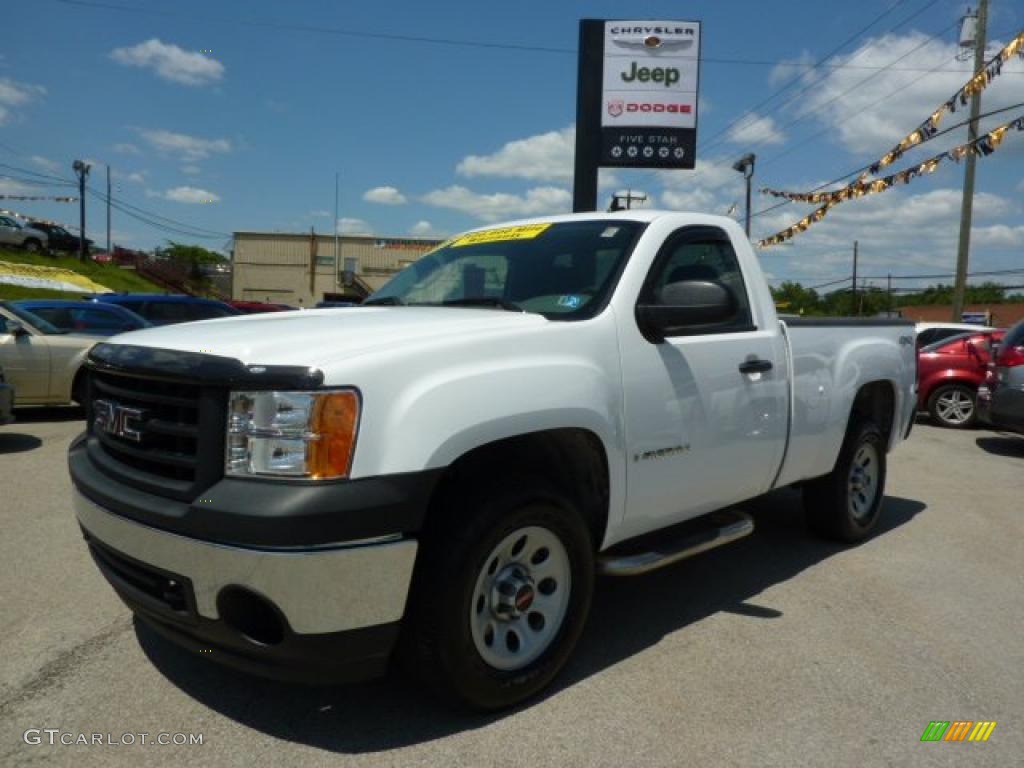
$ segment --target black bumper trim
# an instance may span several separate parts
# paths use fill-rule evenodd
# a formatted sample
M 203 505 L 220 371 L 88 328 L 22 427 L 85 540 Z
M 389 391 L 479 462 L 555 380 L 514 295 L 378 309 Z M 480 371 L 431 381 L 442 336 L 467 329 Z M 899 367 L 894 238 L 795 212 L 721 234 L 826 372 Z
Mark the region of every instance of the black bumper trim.
M 73 483 L 82 494 L 103 508 L 143 524 L 196 539 L 234 546 L 262 549 L 324 546 L 389 535 L 415 533 L 421 529 L 432 493 L 443 469 L 318 484 L 307 482 L 257 480 L 222 478 L 190 503 L 151 494 L 117 481 L 99 469 L 89 457 L 84 436 L 72 443 L 67 457 Z

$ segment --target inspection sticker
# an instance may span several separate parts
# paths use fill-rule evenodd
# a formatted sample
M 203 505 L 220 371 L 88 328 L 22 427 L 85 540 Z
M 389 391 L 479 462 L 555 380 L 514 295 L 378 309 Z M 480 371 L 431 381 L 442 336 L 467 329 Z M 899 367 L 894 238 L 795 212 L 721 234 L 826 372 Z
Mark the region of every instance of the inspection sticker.
M 450 247 L 458 247 L 486 243 L 506 241 L 534 239 L 551 226 L 550 224 L 533 224 L 492 229 L 470 233 L 462 236 L 451 242 Z

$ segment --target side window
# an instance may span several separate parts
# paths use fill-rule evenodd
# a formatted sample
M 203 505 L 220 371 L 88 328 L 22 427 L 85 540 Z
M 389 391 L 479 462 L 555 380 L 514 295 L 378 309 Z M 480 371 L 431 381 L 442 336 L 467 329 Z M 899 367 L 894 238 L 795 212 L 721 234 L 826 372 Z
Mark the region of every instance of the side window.
M 189 316 L 187 305 L 183 303 L 175 302 L 156 301 L 158 302 L 149 302 L 147 308 L 147 318 L 157 325 L 163 325 L 183 322 L 187 322 L 195 318 Z
M 195 303 L 197 304 L 185 304 L 181 305 L 186 309 L 187 320 L 201 320 L 218 318 L 228 316 L 228 313 L 220 307 L 212 304 Z
M 706 281 L 720 284 L 731 294 L 737 308 L 735 318 L 714 330 L 722 333 L 753 329 L 749 300 L 738 259 L 728 237 L 723 231 L 708 227 L 685 229 L 670 237 L 656 261 L 644 290 L 643 301 L 655 304 L 664 303 L 661 295 L 668 284 L 686 281 Z

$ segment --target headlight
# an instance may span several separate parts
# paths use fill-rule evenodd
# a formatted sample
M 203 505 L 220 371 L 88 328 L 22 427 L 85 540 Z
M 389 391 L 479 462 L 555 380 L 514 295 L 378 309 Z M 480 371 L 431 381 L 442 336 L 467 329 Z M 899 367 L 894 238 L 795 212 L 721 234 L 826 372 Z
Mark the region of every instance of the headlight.
M 359 419 L 360 405 L 358 393 L 351 389 L 319 391 L 237 391 L 230 394 L 226 441 L 225 473 L 230 476 L 274 475 L 323 479 L 342 478 L 348 475 L 351 465 Z

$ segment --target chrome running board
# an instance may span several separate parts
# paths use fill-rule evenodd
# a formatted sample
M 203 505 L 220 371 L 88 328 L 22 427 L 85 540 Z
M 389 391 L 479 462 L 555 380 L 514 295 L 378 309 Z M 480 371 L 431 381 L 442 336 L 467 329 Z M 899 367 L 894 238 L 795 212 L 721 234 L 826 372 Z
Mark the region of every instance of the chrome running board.
M 753 519 L 746 513 L 736 510 L 714 512 L 704 520 L 692 521 L 702 526 L 694 530 L 692 525 L 684 533 L 667 534 L 666 538 L 655 540 L 653 546 L 648 545 L 643 551 L 610 552 L 598 559 L 598 569 L 600 573 L 617 576 L 630 576 L 642 574 L 671 564 L 747 536 L 754 531 Z M 644 540 L 650 542 L 649 537 L 645 536 Z

